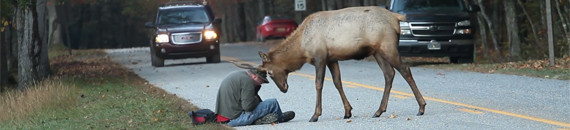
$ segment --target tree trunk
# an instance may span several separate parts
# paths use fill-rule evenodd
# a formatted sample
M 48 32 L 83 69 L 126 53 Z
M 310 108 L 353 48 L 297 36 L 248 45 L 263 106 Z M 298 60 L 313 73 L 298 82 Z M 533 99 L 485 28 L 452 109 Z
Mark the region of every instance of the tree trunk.
M 39 44 L 39 49 L 41 49 L 37 53 L 36 58 L 39 58 L 39 64 L 37 65 L 38 71 L 38 75 L 41 79 L 45 78 L 49 76 L 51 69 L 50 71 L 48 52 L 49 45 L 48 44 L 48 26 L 49 28 L 48 22 L 46 18 L 47 14 L 46 11 L 46 7 L 47 3 L 46 0 L 36 0 L 36 10 L 37 16 L 35 16 L 36 20 L 33 20 L 37 22 L 37 32 L 33 33 L 37 33 L 37 36 L 39 36 L 38 40 L 41 40 Z
M 56 10 L 56 8 L 57 0 L 48 0 L 47 5 L 48 23 L 48 44 L 61 44 L 63 43 L 61 34 L 61 28 L 60 19 Z
M 265 1 L 267 0 L 258 0 L 258 6 L 259 10 L 258 8 L 259 16 L 261 17 L 256 18 L 256 20 L 260 20 L 266 15 L 267 15 L 266 7 L 265 4 L 266 6 Z
M 320 11 L 326 11 L 327 9 L 327 4 L 328 6 L 327 1 L 328 0 L 321 0 L 321 2 L 322 10 Z
M 7 71 L 7 64 L 6 49 L 5 44 L 7 44 L 4 40 L 4 31 L 6 30 L 0 30 L 0 92 L 3 92 L 4 88 L 5 84 L 6 86 L 8 72 Z M 5 28 L 3 22 L 5 21 L 0 20 L 0 28 Z M 2 13 L 2 3 L 0 3 L 0 14 L 3 14 Z M 1 15 L 0 15 L 0 19 L 2 19 Z
M 347 6 L 351 7 L 362 6 L 362 0 L 350 0 L 350 5 Z
M 489 29 L 490 34 L 491 32 L 492 44 L 493 42 L 495 52 L 499 52 L 500 51 L 498 47 L 498 42 L 496 36 L 495 31 L 493 27 L 492 23 L 489 17 L 486 15 L 484 5 L 482 2 L 482 0 L 478 0 L 478 2 L 480 6 L 481 10 L 480 13 L 486 22 Z
M 31 3 L 31 5 L 25 5 L 28 7 L 17 7 L 16 12 L 17 10 L 16 20 L 17 18 L 18 46 L 18 89 L 22 90 L 28 88 L 31 84 L 40 80 L 47 76 L 49 69 L 49 61 L 47 61 L 47 68 L 46 70 L 47 50 L 47 45 L 45 46 L 47 38 L 42 38 L 46 36 L 45 29 L 45 0 L 39 0 L 35 1 L 33 0 L 26 3 Z
M 327 3 L 326 7 L 327 5 L 327 10 L 336 10 L 337 9 L 336 6 L 337 8 L 336 4 L 336 0 L 327 0 L 326 5 Z
M 557 0 L 554 2 L 556 6 L 557 12 L 558 15 L 560 20 L 561 20 L 561 24 L 563 32 L 564 32 L 565 40 L 568 46 L 568 56 L 570 56 L 570 28 L 568 24 L 570 24 L 569 20 L 565 17 L 563 17 L 568 15 L 563 14 L 563 13 L 560 8 L 561 8 L 560 4 L 558 3 L 561 2 Z
M 535 25 L 533 21 L 527 11 L 523 3 L 519 0 L 517 0 L 518 5 L 520 6 L 522 10 L 525 15 L 527 20 L 528 20 L 532 31 L 532 35 L 533 35 L 535 41 L 535 45 L 538 45 L 539 44 L 539 40 L 537 39 L 539 39 L 537 35 L 536 29 L 534 25 Z
M 477 18 L 479 27 L 479 31 L 481 39 L 480 40 L 482 52 L 480 53 L 483 54 L 483 55 L 486 59 L 488 55 L 487 54 L 488 47 L 487 44 L 488 39 L 487 38 L 486 27 L 483 19 L 481 15 L 480 14 Z
M 508 39 L 510 47 L 509 50 L 511 59 L 516 59 L 520 58 L 520 39 L 518 34 L 519 32 L 517 18 L 516 8 L 515 4 L 515 0 L 505 0 L 503 1 L 505 12 L 505 17 L 507 28 Z
M 40 78 L 36 75 L 37 71 L 34 66 L 33 59 L 34 61 L 33 54 L 33 49 L 34 43 L 38 39 L 34 39 L 32 35 L 33 31 L 33 19 L 32 12 L 29 8 L 25 7 L 17 7 L 16 12 L 17 30 L 18 52 L 18 89 L 24 89 L 30 85 L 34 81 Z
M 344 1 L 342 0 L 335 0 L 336 5 L 336 9 L 341 9 L 345 7 Z

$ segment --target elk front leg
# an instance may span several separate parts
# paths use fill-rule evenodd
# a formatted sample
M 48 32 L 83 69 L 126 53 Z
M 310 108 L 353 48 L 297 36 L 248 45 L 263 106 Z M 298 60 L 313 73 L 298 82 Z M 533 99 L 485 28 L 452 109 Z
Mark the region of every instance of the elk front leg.
M 345 112 L 344 119 L 347 119 L 351 117 L 352 116 L 351 112 L 352 108 L 350 104 L 347 99 L 343 90 L 340 73 L 339 64 L 338 66 L 338 61 L 333 61 L 335 62 L 329 62 L 327 65 L 332 75 L 333 81 L 333 82 L 341 97 L 342 101 L 344 105 Z
M 314 122 L 318 121 L 318 117 L 321 115 L 322 111 L 322 91 L 325 74 L 325 66 L 326 68 L 325 60 L 315 60 L 315 64 L 316 76 L 315 80 L 316 92 L 317 92 L 316 97 L 316 105 L 315 112 L 311 119 L 310 118 L 309 122 Z

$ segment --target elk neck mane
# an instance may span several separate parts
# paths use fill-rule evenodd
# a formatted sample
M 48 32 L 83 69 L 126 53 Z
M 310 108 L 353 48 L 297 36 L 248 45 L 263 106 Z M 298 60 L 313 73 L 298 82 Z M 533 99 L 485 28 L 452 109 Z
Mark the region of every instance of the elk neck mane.
M 305 50 L 301 47 L 301 43 L 306 26 L 306 22 L 302 22 L 294 32 L 293 32 L 284 40 L 277 45 L 271 48 L 267 54 L 270 59 L 275 60 L 286 60 L 291 66 L 287 67 L 292 71 L 299 69 L 305 62 L 307 57 L 306 55 L 305 57 Z M 310 14 L 304 21 L 306 21 L 311 18 Z M 281 59 L 284 58 L 286 57 L 289 59 Z

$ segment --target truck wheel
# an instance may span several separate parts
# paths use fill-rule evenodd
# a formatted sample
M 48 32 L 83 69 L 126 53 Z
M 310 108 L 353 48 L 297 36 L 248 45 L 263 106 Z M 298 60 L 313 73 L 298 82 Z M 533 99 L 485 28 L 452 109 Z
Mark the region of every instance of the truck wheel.
M 450 57 L 450 63 L 456 63 L 460 64 L 461 63 L 472 63 L 473 61 L 473 57 Z
M 219 51 L 215 54 L 211 56 L 206 57 L 207 62 L 210 63 L 219 63 L 221 60 L 221 58 L 219 50 L 217 50 Z
M 152 66 L 157 67 L 163 67 L 164 65 L 164 59 L 157 56 L 155 52 L 155 50 L 151 45 L 150 49 L 151 47 L 150 51 L 151 49 L 151 62 Z

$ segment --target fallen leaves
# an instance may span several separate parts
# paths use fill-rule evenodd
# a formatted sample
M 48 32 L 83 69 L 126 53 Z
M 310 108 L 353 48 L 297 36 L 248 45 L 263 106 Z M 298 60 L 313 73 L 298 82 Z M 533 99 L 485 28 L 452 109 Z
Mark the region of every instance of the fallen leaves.
M 393 118 L 392 119 L 397 117 L 393 114 L 392 113 L 389 117 L 389 118 Z
M 121 76 L 129 74 L 129 71 L 126 69 L 122 69 L 122 66 L 112 61 L 111 58 L 100 56 L 105 54 L 105 52 L 97 50 L 91 53 L 85 54 L 66 55 L 60 56 L 50 60 L 50 65 L 56 76 L 62 76 L 83 77 L 87 78 L 100 79 L 105 76 Z

